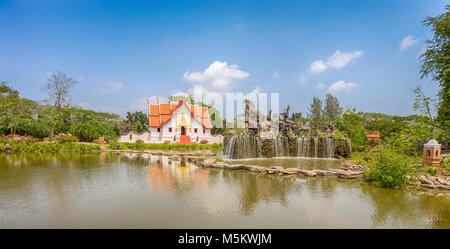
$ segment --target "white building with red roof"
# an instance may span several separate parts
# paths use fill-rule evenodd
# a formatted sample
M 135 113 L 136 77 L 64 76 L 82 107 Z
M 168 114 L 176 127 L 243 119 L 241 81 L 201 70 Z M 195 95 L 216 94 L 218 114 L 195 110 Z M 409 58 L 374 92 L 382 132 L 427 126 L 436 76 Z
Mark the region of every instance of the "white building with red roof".
M 119 140 L 119 142 L 134 142 L 141 139 L 144 143 L 222 143 L 222 136 L 215 136 L 211 135 L 211 129 L 212 127 L 209 113 L 207 107 L 201 107 L 197 105 L 193 105 L 183 100 L 176 101 L 178 102 L 171 101 L 168 103 L 162 103 L 154 104 L 148 103 L 149 131 L 138 134 L 132 132 L 124 135 Z

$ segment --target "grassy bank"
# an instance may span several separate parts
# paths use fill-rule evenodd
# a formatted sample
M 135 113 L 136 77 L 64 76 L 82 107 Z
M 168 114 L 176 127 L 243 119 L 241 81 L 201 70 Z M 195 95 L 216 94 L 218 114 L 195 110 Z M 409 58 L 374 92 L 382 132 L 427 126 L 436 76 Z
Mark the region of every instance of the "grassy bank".
M 0 144 L 0 152 L 7 152 L 22 153 L 29 152 L 44 153 L 67 152 L 80 152 L 97 151 L 101 150 L 99 145 L 94 145 L 74 143 L 66 143 L 62 144 L 54 143 L 39 143 L 25 144 L 21 144 L 15 143 L 17 144 L 10 144 L 6 145 L 4 144 Z
M 61 136 L 61 140 L 52 143 L 48 142 L 39 142 L 39 140 L 29 136 L 10 135 L 8 136 L 0 136 L 0 152 L 24 153 L 29 152 L 44 153 L 67 152 L 81 152 L 96 151 L 100 150 L 100 146 L 95 144 L 90 144 L 76 143 L 69 139 L 65 137 Z
M 209 150 L 218 151 L 223 149 L 222 144 L 170 144 L 166 143 L 160 144 L 147 144 L 137 142 L 139 143 L 110 143 L 107 147 L 114 150 Z

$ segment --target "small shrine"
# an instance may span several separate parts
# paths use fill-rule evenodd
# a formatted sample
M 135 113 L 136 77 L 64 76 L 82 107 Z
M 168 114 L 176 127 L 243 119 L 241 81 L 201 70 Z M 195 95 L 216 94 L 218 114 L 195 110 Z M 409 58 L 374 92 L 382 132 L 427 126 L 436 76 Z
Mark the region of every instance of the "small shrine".
M 425 166 L 440 166 L 440 162 L 441 156 L 440 158 L 441 148 L 441 144 L 440 144 L 434 139 L 430 139 L 424 146 L 423 160 L 422 165 Z
M 381 142 L 381 136 L 379 131 L 376 131 L 372 133 L 366 133 L 366 139 L 369 141 L 375 141 L 377 143 Z

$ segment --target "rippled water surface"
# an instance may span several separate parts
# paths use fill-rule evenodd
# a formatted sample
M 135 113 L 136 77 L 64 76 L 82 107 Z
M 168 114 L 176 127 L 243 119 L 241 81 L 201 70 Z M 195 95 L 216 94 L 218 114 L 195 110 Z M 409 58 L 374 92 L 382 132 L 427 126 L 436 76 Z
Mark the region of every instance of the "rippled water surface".
M 276 228 L 450 228 L 450 201 L 444 197 L 421 195 L 413 191 L 378 188 L 360 183 L 328 177 L 302 178 L 294 176 L 282 176 L 248 172 L 213 169 L 208 170 L 179 162 L 169 162 L 167 157 L 144 154 L 102 154 L 75 155 L 12 155 L 0 154 L 0 228 Z

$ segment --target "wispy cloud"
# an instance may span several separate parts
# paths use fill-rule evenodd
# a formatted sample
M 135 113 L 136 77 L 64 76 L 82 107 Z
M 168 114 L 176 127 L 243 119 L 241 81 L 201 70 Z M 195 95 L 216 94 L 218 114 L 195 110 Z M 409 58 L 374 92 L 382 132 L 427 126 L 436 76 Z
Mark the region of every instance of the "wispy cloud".
M 352 82 L 346 82 L 342 80 L 334 83 L 329 87 L 328 86 L 327 92 L 330 93 L 336 93 L 345 90 L 353 89 L 357 87 L 358 86 L 356 83 Z
M 414 36 L 410 35 L 404 37 L 399 44 L 399 50 L 402 52 L 408 49 L 414 45 L 418 43 L 419 39 L 414 39 Z
M 335 53 L 329 57 L 326 61 L 320 60 L 313 61 L 310 66 L 310 71 L 315 74 L 318 73 L 322 72 L 331 67 L 332 68 L 339 69 L 344 67 L 347 65 L 352 61 L 357 59 L 363 56 L 364 52 L 360 50 L 356 50 L 348 52 L 343 52 L 338 49 L 337 49 Z
M 319 82 L 316 86 L 317 89 L 325 89 L 328 87 L 326 85 L 321 82 Z
M 105 87 L 103 88 L 97 89 L 100 91 L 106 93 L 112 93 L 112 92 L 120 90 L 124 85 L 122 83 L 114 81 L 109 81 L 104 84 Z

